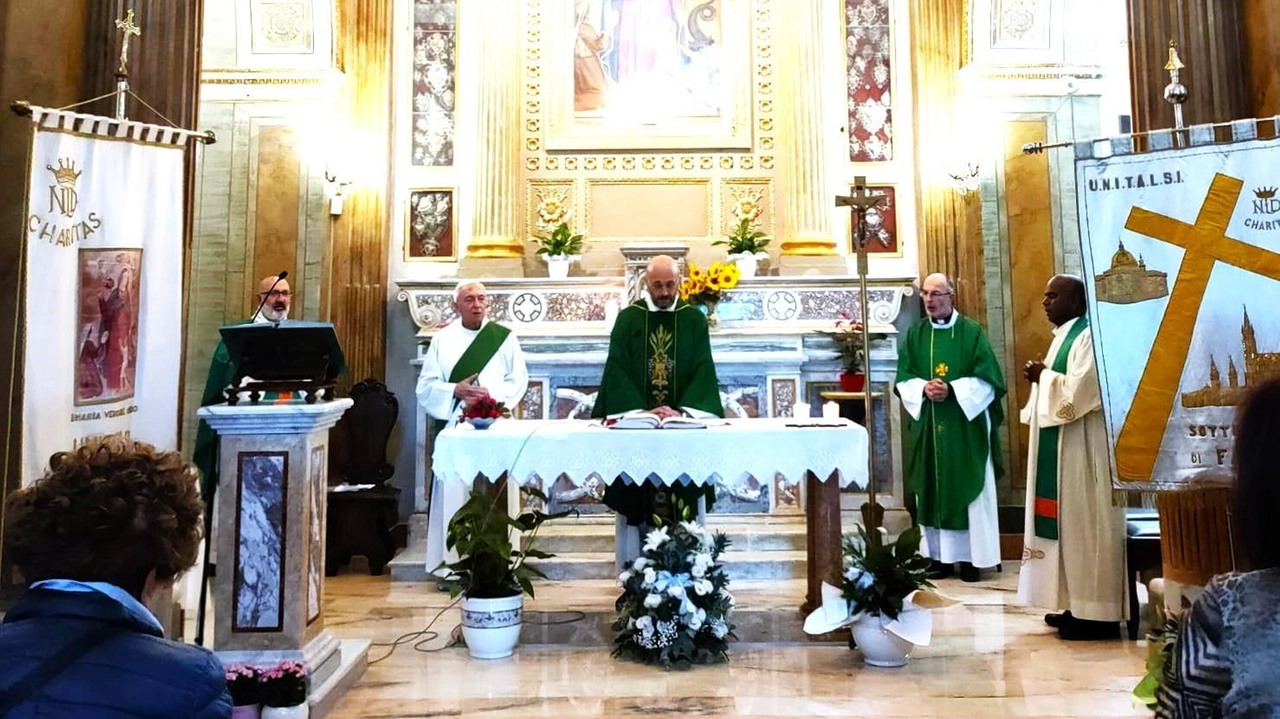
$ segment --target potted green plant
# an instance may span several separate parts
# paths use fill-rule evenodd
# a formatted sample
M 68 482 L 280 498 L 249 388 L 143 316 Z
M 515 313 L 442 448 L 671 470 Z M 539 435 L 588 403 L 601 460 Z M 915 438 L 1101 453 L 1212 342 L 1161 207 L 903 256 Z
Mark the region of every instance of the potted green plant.
M 563 279 L 567 277 L 570 264 L 574 261 L 581 259 L 583 235 L 571 233 L 567 220 L 556 225 L 550 234 L 538 237 L 538 246 L 537 253 L 543 257 L 547 264 L 550 278 L 555 279 Z
M 763 232 L 753 229 L 752 219 L 744 218 L 739 220 L 736 230 L 724 240 L 719 240 L 711 244 L 726 247 L 728 253 L 727 258 L 737 266 L 743 278 L 753 278 L 756 274 L 759 261 L 769 257 L 765 249 L 771 241 Z
M 538 531 L 545 522 L 577 514 L 576 509 L 550 514 L 535 509 L 512 518 L 498 499 L 501 492 L 474 492 L 450 520 L 447 527 L 446 546 L 460 557 L 454 562 L 443 562 L 433 573 L 446 568 L 448 573 L 443 580 L 454 597 L 462 594 L 462 632 L 471 656 L 480 659 L 491 659 L 509 656 L 517 643 L 522 623 L 523 595 L 535 596 L 532 581 L 536 577 L 545 578 L 545 574 L 526 561 L 530 559 L 548 559 L 555 555 L 535 548 Z M 535 487 L 521 487 L 520 492 L 537 497 L 546 505 L 546 495 Z M 520 549 L 515 549 L 512 540 L 513 531 L 520 534 Z
M 910 601 L 919 590 L 935 588 L 927 579 L 932 561 L 918 552 L 922 534 L 920 527 L 913 527 L 901 533 L 895 543 L 872 542 L 863 527 L 859 524 L 857 536 L 844 536 L 842 543 L 844 568 L 841 595 L 848 603 L 853 620 L 851 627 L 854 642 L 863 653 L 865 662 L 874 666 L 901 666 L 906 664 L 915 644 L 888 626 L 909 611 L 925 611 Z
M 906 665 L 915 646 L 928 644 L 931 638 L 932 622 L 928 610 L 949 605 L 955 602 L 931 591 L 933 587 L 928 578 L 931 560 L 918 552 L 922 534 L 919 527 L 913 527 L 903 532 L 894 542 L 873 541 L 860 525 L 856 536 L 846 536 L 843 540 L 843 574 L 840 587 L 822 584 L 823 605 L 805 620 L 805 632 L 820 635 L 849 625 L 855 645 L 862 651 L 865 663 L 874 666 L 895 667 Z
M 818 333 L 831 338 L 838 352 L 842 368 L 840 378 L 841 390 L 845 392 L 861 392 L 865 389 L 867 348 L 864 344 L 863 327 L 861 323 L 850 319 L 842 311 L 833 331 L 818 330 Z M 871 342 L 879 341 L 887 337 L 885 333 L 871 332 L 866 339 Z

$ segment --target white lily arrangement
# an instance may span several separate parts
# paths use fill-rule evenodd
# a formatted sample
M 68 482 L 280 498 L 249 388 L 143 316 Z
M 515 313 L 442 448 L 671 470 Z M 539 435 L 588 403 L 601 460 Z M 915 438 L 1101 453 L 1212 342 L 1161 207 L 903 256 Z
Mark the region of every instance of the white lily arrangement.
M 671 526 L 660 526 L 649 532 L 643 547 L 643 555 L 617 577 L 623 593 L 617 601 L 618 617 L 613 626 L 616 635 L 613 655 L 667 668 L 687 668 L 693 665 L 728 661 L 728 641 L 735 638 L 729 616 L 735 603 L 723 567 L 716 561 L 729 542 L 722 532 L 713 533 L 693 521 L 683 521 Z

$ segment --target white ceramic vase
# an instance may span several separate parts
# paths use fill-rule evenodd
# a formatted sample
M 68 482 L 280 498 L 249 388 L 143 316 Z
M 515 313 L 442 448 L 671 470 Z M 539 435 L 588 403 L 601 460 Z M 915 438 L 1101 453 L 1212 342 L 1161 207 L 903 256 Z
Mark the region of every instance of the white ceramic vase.
M 522 626 L 523 594 L 493 599 L 464 598 L 461 607 L 463 636 L 471 657 L 478 659 L 495 659 L 510 656 L 517 644 Z
M 575 255 L 541 255 L 548 266 L 549 279 L 563 279 L 567 278 L 571 263 L 581 258 Z
M 756 276 L 759 261 L 768 255 L 765 253 L 734 253 L 726 257 L 735 264 L 739 270 L 741 278 L 752 278 Z
M 883 616 L 865 614 L 851 625 L 851 632 L 858 649 L 862 651 L 866 664 L 879 667 L 900 667 L 907 664 L 915 645 L 886 630 L 884 626 L 885 620 Z
M 287 707 L 263 707 L 261 713 L 261 719 L 308 719 L 309 715 L 309 706 L 305 704 Z

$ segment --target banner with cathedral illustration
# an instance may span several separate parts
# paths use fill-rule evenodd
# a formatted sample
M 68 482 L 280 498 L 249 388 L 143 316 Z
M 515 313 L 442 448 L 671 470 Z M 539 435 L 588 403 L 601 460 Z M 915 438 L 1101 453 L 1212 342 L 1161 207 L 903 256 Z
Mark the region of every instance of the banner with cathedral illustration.
M 1251 120 L 1232 124 L 1235 142 L 1214 145 L 1212 128 L 1198 127 L 1180 135 L 1187 146 L 1175 148 L 1168 132 L 1150 137 L 1152 145 L 1166 147 L 1134 155 L 1131 138 L 1076 145 L 1077 195 L 1084 270 L 1116 486 L 1132 489 L 1172 489 L 1200 476 L 1230 475 L 1235 408 L 1250 387 L 1280 374 L 1280 317 L 1273 298 L 1280 297 L 1280 172 L 1276 162 L 1280 141 L 1256 139 L 1256 124 Z
M 42 475 L 51 456 L 96 435 L 125 434 L 165 449 L 176 449 L 183 286 L 183 171 L 187 132 L 132 123 L 114 123 L 105 118 L 36 110 L 24 231 L 23 281 L 25 298 L 22 449 L 24 485 Z

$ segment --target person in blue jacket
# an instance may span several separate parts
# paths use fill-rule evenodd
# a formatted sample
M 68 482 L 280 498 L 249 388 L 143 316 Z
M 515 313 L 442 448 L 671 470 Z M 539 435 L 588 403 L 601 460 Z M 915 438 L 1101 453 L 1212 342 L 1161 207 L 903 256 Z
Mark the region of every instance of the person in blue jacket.
M 202 719 L 231 716 L 232 705 L 222 664 L 209 650 L 165 639 L 159 622 L 145 606 L 152 593 L 168 590 L 179 576 L 196 563 L 202 534 L 202 505 L 195 468 L 181 456 L 113 434 L 52 456 L 48 472 L 33 485 L 10 494 L 5 507 L 4 553 L 30 585 L 0 624 L 0 716 L 16 719 L 40 717 L 114 718 L 133 717 L 184 717 Z

